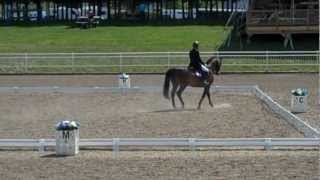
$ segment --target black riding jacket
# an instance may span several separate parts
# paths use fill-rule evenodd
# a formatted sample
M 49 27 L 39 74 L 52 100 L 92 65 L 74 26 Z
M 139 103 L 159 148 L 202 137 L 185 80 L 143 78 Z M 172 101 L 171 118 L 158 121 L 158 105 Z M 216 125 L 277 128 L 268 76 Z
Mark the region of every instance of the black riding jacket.
M 204 64 L 201 59 L 200 56 L 199 51 L 195 49 L 193 49 L 189 52 L 190 62 L 188 68 L 190 69 L 201 70 L 201 65 L 205 65 Z

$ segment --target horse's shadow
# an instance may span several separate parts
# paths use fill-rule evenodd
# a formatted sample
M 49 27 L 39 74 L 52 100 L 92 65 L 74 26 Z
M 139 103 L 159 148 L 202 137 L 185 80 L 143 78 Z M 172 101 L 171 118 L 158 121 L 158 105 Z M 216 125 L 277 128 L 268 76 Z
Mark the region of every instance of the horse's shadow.
M 175 109 L 169 109 L 159 110 L 149 112 L 151 113 L 156 113 L 171 112 L 186 112 L 199 111 L 197 109 L 189 108 L 177 108 Z

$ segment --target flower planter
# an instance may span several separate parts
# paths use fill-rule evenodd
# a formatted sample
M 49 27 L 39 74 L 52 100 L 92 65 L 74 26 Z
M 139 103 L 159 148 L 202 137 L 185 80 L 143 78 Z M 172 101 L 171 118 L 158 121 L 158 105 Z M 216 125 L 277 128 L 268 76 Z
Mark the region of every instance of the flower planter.
M 130 80 L 130 76 L 124 73 L 123 73 L 119 75 L 119 88 L 129 88 L 131 87 Z
M 59 122 L 56 127 L 56 154 L 59 156 L 70 156 L 75 155 L 79 153 L 79 124 L 73 121 L 72 122 L 68 121 L 61 121 L 63 122 Z
M 292 90 L 291 101 L 291 112 L 298 113 L 306 112 L 308 107 L 308 103 L 307 99 L 308 97 L 308 93 L 306 89 L 300 90 L 302 89 Z

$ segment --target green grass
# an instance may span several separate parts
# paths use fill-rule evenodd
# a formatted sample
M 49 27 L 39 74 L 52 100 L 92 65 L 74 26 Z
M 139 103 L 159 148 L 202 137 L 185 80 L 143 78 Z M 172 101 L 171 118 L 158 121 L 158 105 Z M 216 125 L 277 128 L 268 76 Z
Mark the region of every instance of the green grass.
M 220 25 L 207 25 L 151 26 L 103 26 L 92 29 L 85 29 L 73 28 L 63 25 L 53 25 L 49 26 L 18 26 L 0 27 L 0 52 L 4 53 L 13 52 L 11 53 L 24 52 L 121 52 L 166 51 L 188 51 L 193 41 L 200 40 L 202 51 L 210 51 L 217 50 L 226 38 L 229 30 L 224 30 L 224 27 Z
M 32 53 L 39 52 L 43 53 L 50 52 L 59 53 L 64 52 L 68 53 L 73 52 L 151 52 L 167 52 L 180 51 L 185 52 L 189 50 L 191 45 L 194 40 L 200 40 L 200 51 L 233 50 L 240 50 L 233 46 L 229 49 L 225 49 L 224 45 L 231 28 L 225 29 L 223 25 L 145 25 L 117 26 L 113 25 L 105 26 L 100 26 L 94 29 L 87 29 L 71 28 L 67 25 L 59 25 L 51 24 L 49 25 L 30 25 L 0 26 L 0 53 Z M 25 68 L 24 59 L 19 60 L 9 59 L 0 59 L 0 74 L 3 73 L 116 73 L 122 71 L 132 73 L 132 72 L 163 73 L 168 68 L 166 58 L 158 59 L 128 58 L 123 60 L 123 65 L 130 65 L 120 69 L 119 64 L 119 57 L 107 60 L 104 58 L 88 59 L 84 58 L 75 60 L 73 68 L 70 59 L 37 59 L 29 60 L 27 69 Z M 275 65 L 278 61 L 269 61 L 275 66 L 267 67 L 262 63 L 258 66 L 248 66 L 245 64 L 254 64 L 253 59 L 229 59 L 224 61 L 226 65 L 222 68 L 224 72 L 263 72 L 267 71 L 274 72 L 318 72 L 319 68 L 316 64 L 316 59 L 307 60 L 302 63 L 310 63 L 316 65 L 291 66 Z M 279 50 L 282 45 L 281 40 L 277 41 L 263 39 L 260 41 L 252 43 L 253 49 L 245 49 L 248 50 L 271 50 L 267 47 L 277 48 L 273 50 Z M 188 57 L 174 59 L 169 63 L 184 66 L 188 64 Z M 307 43 L 303 41 L 303 48 L 308 44 L 313 47 L 315 43 L 313 42 Z M 291 63 L 292 59 L 289 60 L 283 59 L 281 63 Z M 232 45 L 238 44 L 236 38 L 232 38 Z M 149 65 L 149 67 L 133 66 L 132 65 Z M 309 48 L 300 50 L 314 50 L 313 48 Z M 310 39 L 314 39 L 312 35 Z

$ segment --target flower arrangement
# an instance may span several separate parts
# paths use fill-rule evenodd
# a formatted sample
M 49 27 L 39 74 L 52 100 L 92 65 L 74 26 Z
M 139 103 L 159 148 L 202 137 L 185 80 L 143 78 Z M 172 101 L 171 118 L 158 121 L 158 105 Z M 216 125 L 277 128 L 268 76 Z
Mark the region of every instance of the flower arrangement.
M 292 95 L 297 96 L 307 96 L 308 94 L 308 90 L 305 88 L 297 88 L 299 89 L 295 89 L 291 91 Z
M 56 130 L 60 131 L 69 130 L 75 130 L 79 128 L 80 126 L 81 125 L 77 122 L 75 121 L 71 121 L 65 120 L 63 121 L 59 121 L 61 122 L 57 123 L 56 128 Z
M 125 80 L 129 78 L 129 75 L 125 74 L 127 73 L 123 73 L 119 75 L 119 77 L 121 80 Z

